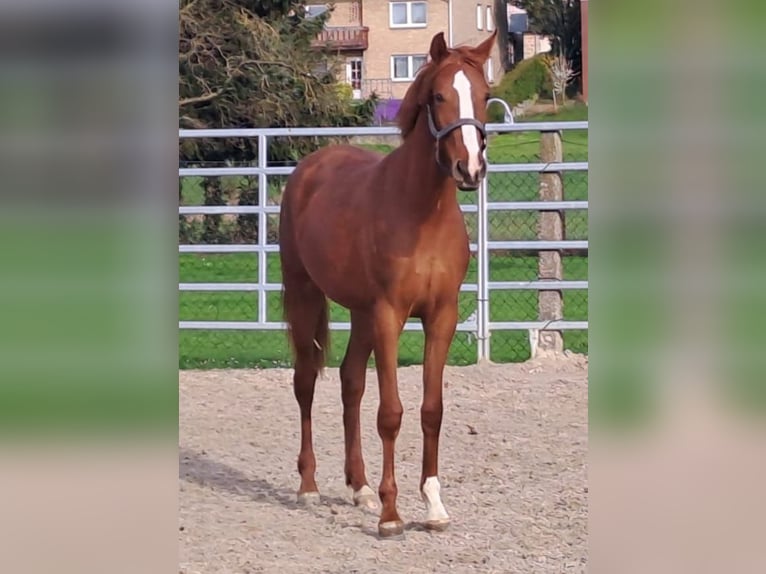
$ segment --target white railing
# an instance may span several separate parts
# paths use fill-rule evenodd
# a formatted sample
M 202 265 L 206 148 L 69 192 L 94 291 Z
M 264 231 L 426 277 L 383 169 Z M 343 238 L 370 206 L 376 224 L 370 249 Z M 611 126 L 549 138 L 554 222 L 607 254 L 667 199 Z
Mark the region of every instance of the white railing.
M 292 173 L 293 167 L 269 166 L 267 159 L 268 141 L 270 137 L 299 136 L 372 136 L 399 135 L 396 127 L 306 127 L 302 128 L 215 129 L 179 130 L 179 138 L 258 138 L 258 166 L 179 168 L 179 176 L 258 176 L 258 205 L 179 206 L 179 215 L 212 214 L 258 214 L 258 240 L 256 244 L 179 245 L 179 253 L 254 253 L 258 255 L 258 274 L 256 283 L 244 276 L 242 283 L 179 283 L 179 290 L 203 292 L 231 291 L 254 292 L 258 295 L 258 316 L 252 321 L 179 321 L 179 329 L 285 330 L 286 325 L 278 321 L 269 321 L 267 315 L 267 292 L 281 291 L 281 284 L 267 282 L 267 254 L 278 252 L 279 246 L 267 242 L 267 216 L 279 213 L 279 205 L 267 205 L 269 176 L 283 176 Z M 588 201 L 552 201 L 488 202 L 488 177 L 479 189 L 477 205 L 461 205 L 463 213 L 477 213 L 477 242 L 470 245 L 477 258 L 478 266 L 477 283 L 464 283 L 461 291 L 477 293 L 477 310 L 470 318 L 458 325 L 458 331 L 473 333 L 477 340 L 477 355 L 479 359 L 489 358 L 489 343 L 492 330 L 587 330 L 588 321 L 490 321 L 490 291 L 511 289 L 548 290 L 588 289 L 588 281 L 541 280 L 525 281 L 489 281 L 490 252 L 494 250 L 588 250 L 588 240 L 532 241 L 490 241 L 488 214 L 492 211 L 555 211 L 588 209 Z M 588 170 L 588 162 L 553 162 L 543 163 L 488 164 L 488 173 L 544 173 Z M 587 129 L 588 121 L 564 122 L 487 124 L 487 134 L 517 132 L 558 132 Z M 330 329 L 349 330 L 350 323 L 331 322 Z M 421 324 L 407 322 L 404 330 L 421 330 Z

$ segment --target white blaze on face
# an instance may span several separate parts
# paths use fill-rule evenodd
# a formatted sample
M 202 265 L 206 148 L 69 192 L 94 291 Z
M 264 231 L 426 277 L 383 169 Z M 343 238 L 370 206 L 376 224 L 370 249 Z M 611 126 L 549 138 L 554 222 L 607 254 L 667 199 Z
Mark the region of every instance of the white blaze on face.
M 475 119 L 473 103 L 471 92 L 471 85 L 467 77 L 461 69 L 455 75 L 453 82 L 453 87 L 458 95 L 460 119 Z M 481 165 L 480 156 L 480 149 L 478 133 L 477 129 L 473 126 L 464 125 L 460 127 L 464 144 L 468 152 L 468 164 L 467 168 L 470 175 L 475 176 L 478 174 Z

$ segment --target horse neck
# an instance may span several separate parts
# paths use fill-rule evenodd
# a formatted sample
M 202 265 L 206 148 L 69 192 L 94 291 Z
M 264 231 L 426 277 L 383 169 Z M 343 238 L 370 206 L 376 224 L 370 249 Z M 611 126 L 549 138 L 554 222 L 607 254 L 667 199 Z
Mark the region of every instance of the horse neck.
M 398 185 L 392 195 L 399 204 L 406 204 L 413 214 L 419 214 L 426 218 L 433 215 L 444 202 L 457 201 L 455 181 L 436 164 L 435 149 L 435 142 L 428 128 L 426 112 L 422 110 L 412 131 L 400 146 L 390 154 L 392 165 L 387 167 L 395 173 L 405 175 L 404 182 Z

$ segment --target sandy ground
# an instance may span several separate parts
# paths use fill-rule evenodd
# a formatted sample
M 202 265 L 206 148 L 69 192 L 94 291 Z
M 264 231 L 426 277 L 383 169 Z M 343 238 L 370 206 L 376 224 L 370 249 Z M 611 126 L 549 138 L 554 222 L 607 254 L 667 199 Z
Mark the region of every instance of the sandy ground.
M 400 394 L 406 410 L 396 452 L 399 511 L 407 525 L 403 540 L 379 540 L 376 515 L 353 506 L 344 482 L 342 413 L 337 369 L 330 369 L 318 383 L 314 406 L 314 433 L 321 504 L 307 509 L 294 503 L 299 482 L 296 465 L 299 442 L 298 409 L 291 390 L 291 370 L 180 371 L 180 488 L 179 509 L 180 571 L 184 573 L 352 573 L 513 572 L 536 573 L 585 572 L 586 566 L 587 486 L 586 477 L 587 427 L 587 359 L 575 355 L 560 359 L 519 364 L 448 367 L 445 373 L 445 411 L 440 450 L 440 477 L 443 501 L 453 521 L 445 533 L 426 532 L 420 525 L 426 514 L 418 493 L 421 444 L 419 413 L 422 367 L 399 369 Z M 378 392 L 374 372 L 369 370 L 362 410 L 363 446 L 369 481 L 376 492 L 380 476 L 381 448 L 375 425 Z

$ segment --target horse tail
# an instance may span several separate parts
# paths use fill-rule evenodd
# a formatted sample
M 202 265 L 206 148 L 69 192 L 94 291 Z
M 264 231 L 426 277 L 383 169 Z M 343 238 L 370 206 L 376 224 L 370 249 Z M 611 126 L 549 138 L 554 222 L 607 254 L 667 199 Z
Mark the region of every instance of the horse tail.
M 320 373 L 324 372 L 330 348 L 329 307 L 329 302 L 324 294 L 315 287 L 311 291 L 311 296 L 307 298 L 306 293 L 295 293 L 290 289 L 282 287 L 282 302 L 283 318 L 287 325 L 288 342 L 291 349 L 294 363 L 300 354 L 304 356 L 310 355 L 312 369 Z
M 330 341 L 329 318 L 329 302 L 325 296 L 317 324 L 314 339 L 315 347 L 314 366 L 317 371 L 323 374 L 329 354 Z
M 301 260 L 293 232 L 292 201 L 293 185 L 299 185 L 300 166 L 291 175 L 282 193 L 279 228 L 280 258 L 283 278 L 282 299 L 282 310 L 284 320 L 287 324 L 288 343 L 291 348 L 294 364 L 298 362 L 309 363 L 310 367 L 317 372 L 323 372 L 329 355 L 329 302 L 325 294 L 312 280 Z

